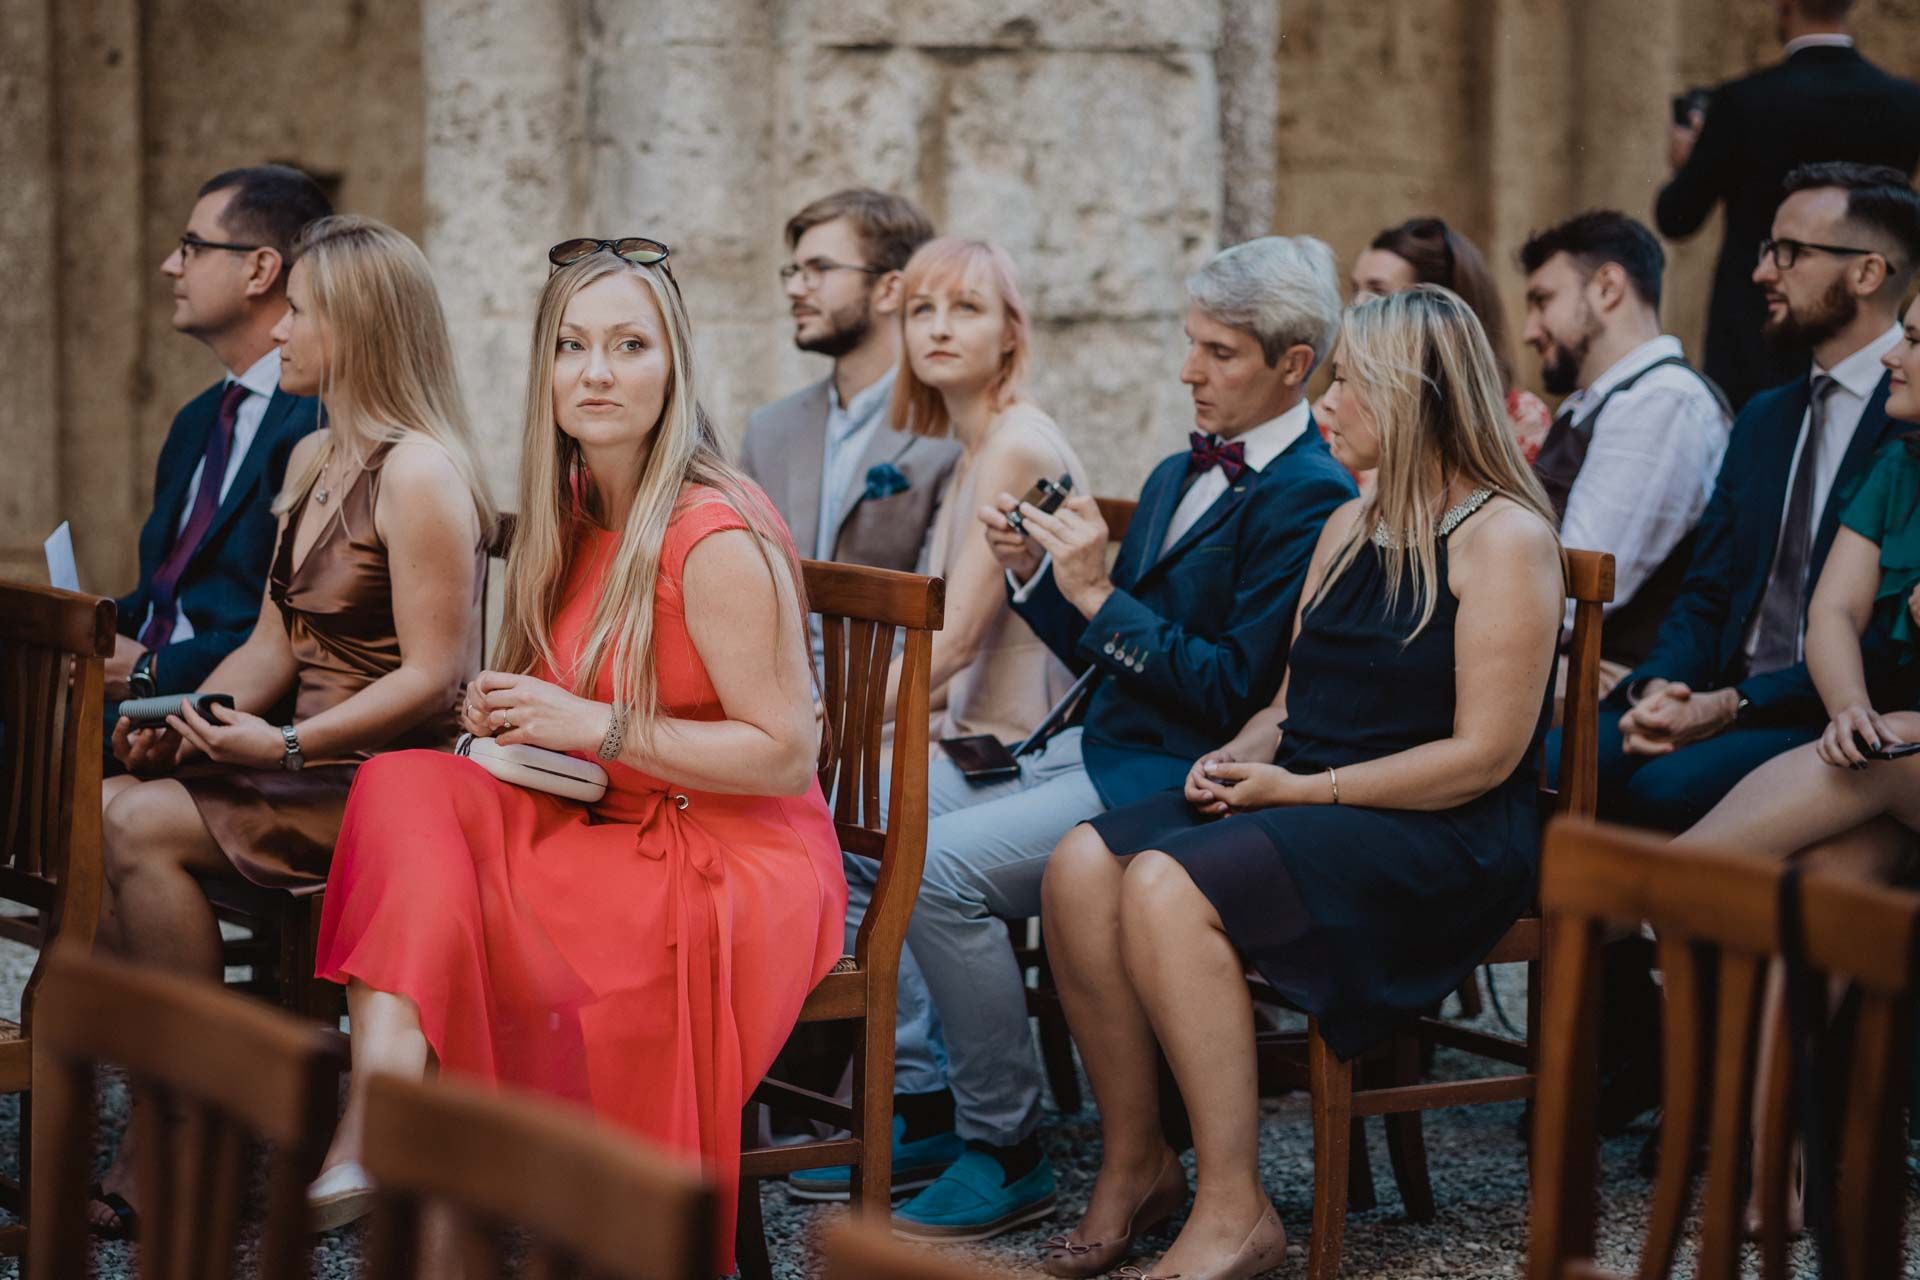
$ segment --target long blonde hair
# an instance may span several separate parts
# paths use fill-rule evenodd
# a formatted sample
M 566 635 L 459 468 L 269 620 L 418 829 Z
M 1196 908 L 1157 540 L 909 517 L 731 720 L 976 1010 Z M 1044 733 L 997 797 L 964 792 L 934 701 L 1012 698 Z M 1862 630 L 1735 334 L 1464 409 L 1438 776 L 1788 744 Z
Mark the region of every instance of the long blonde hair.
M 1383 524 L 1390 536 L 1378 552 L 1383 558 L 1390 612 L 1410 566 L 1419 616 L 1409 639 L 1431 621 L 1438 593 L 1436 496 L 1458 481 L 1489 489 L 1540 516 L 1551 528 L 1555 524 L 1547 496 L 1521 454 L 1506 418 L 1504 385 L 1483 325 L 1460 295 L 1437 285 L 1422 284 L 1386 297 L 1369 299 L 1347 311 L 1340 347 L 1340 375 L 1363 395 L 1375 421 L 1380 450 L 1376 480 L 1307 607 L 1314 608 L 1371 542 L 1376 527 Z
M 294 260 L 304 264 L 312 311 L 327 333 L 331 350 L 319 392 L 326 408 L 324 441 L 305 467 L 288 478 L 272 508 L 277 515 L 294 508 L 336 455 L 365 461 L 377 447 L 418 433 L 444 448 L 467 487 L 483 532 L 491 528 L 498 514 L 483 472 L 455 369 L 445 315 L 426 257 L 408 237 L 375 219 L 357 215 L 329 215 L 307 225 L 294 245 Z
M 581 696 L 591 696 L 604 668 L 612 668 L 614 700 L 626 706 L 642 742 L 651 742 L 660 717 L 654 635 L 655 601 L 663 545 L 686 485 L 706 486 L 718 492 L 745 521 L 775 582 L 789 581 L 799 608 L 796 624 L 804 628 L 805 598 L 798 558 L 764 495 L 723 456 L 720 442 L 698 399 L 690 321 L 678 291 L 662 265 L 639 265 L 599 251 L 552 274 L 541 296 L 532 334 L 520 471 L 519 515 L 508 561 L 503 623 L 493 662 L 498 669 L 524 673 L 540 663 Z M 623 270 L 637 275 L 651 292 L 663 319 L 670 371 L 662 411 L 640 465 L 638 487 L 577 662 L 570 671 L 556 657 L 550 633 L 582 522 L 606 519 L 577 442 L 558 427 L 554 415 L 555 350 L 567 306 L 580 289 Z

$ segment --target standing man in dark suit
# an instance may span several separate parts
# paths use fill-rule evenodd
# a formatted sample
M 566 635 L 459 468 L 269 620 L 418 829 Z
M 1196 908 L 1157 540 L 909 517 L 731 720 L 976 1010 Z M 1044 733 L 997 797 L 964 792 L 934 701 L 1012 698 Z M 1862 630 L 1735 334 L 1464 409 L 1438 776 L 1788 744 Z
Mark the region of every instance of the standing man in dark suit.
M 270 165 L 225 171 L 204 183 L 178 245 L 159 268 L 173 283 L 173 327 L 206 345 L 226 371 L 222 379 L 179 410 L 158 458 L 153 507 L 139 535 L 139 584 L 118 602 L 118 641 L 106 670 L 110 720 L 114 699 L 191 692 L 247 635 L 257 619 L 277 529 L 270 506 L 283 480 L 292 445 L 316 425 L 317 401 L 279 391 L 279 351 L 270 334 L 287 310 L 286 277 L 293 240 L 307 223 L 332 211 L 326 197 L 308 175 L 284 166 Z
M 740 464 L 770 495 L 803 557 L 914 571 L 948 473 L 961 452 L 956 441 L 902 433 L 887 424 L 887 411 L 901 354 L 901 272 L 913 252 L 934 235 L 930 220 L 903 195 L 851 188 L 816 200 L 791 217 L 785 229 L 791 258 L 780 273 L 795 321 L 795 346 L 833 358 L 829 376 L 750 415 L 742 443 Z
M 1766 308 L 1763 293 L 1751 281 L 1755 248 L 1768 231 L 1786 173 L 1800 165 L 1837 159 L 1891 167 L 1911 176 L 1920 160 L 1920 86 L 1877 69 L 1857 52 L 1846 24 L 1852 0 L 1776 0 L 1778 31 L 1786 54 L 1780 63 L 1718 87 L 1705 109 L 1671 130 L 1670 149 L 1675 175 L 1657 197 L 1656 220 L 1662 235 L 1681 240 L 1697 232 L 1717 203 L 1725 203 L 1725 233 L 1714 280 L 1703 368 L 1738 408 L 1758 391 L 1805 373 L 1804 353 L 1772 351 L 1759 337 Z
M 1791 173 L 1754 279 L 1764 293 L 1770 341 L 1812 353 L 1812 373 L 1756 396 L 1739 415 L 1709 504 L 1697 528 L 1695 548 L 1679 597 L 1665 619 L 1653 650 L 1603 704 L 1600 740 L 1600 815 L 1677 832 L 1697 821 L 1747 773 L 1774 755 L 1816 738 L 1828 720 L 1802 658 L 1806 607 L 1846 501 L 1880 446 L 1899 429 L 1884 413 L 1889 386 L 1879 359 L 1901 338 L 1896 311 L 1920 257 L 1920 197 L 1897 170 L 1839 163 L 1806 166 Z
M 1282 678 L 1303 577 L 1322 524 L 1356 489 L 1314 428 L 1304 394 L 1308 378 L 1333 345 L 1341 319 L 1340 280 L 1330 248 L 1312 238 L 1265 237 L 1220 252 L 1189 279 L 1188 352 L 1181 374 L 1195 401 L 1191 446 L 1156 466 L 1110 572 L 1107 529 L 1090 494 L 1077 496 L 1049 515 L 1004 494 L 978 514 L 1004 567 L 1014 608 L 1069 667 L 1095 681 L 1083 723 L 1058 733 L 1020 761 L 1017 777 L 971 784 L 949 758 L 930 766 L 928 856 L 907 941 L 944 1026 L 958 1136 L 966 1146 L 940 1176 L 894 1214 L 895 1232 L 929 1240 L 979 1240 L 1048 1215 L 1054 1206 L 1054 1175 L 1038 1143 L 1043 1078 L 1031 1044 L 1023 985 L 1001 923 L 1038 914 L 1042 874 L 1052 848 L 1076 823 L 1147 792 L 1180 784 L 1190 764 L 1271 700 Z M 870 895 L 874 867 L 850 858 L 851 918 L 857 919 Z M 929 1047 L 897 1037 L 901 1060 L 925 1062 Z M 1026 534 L 1013 530 L 1005 515 L 1018 506 Z

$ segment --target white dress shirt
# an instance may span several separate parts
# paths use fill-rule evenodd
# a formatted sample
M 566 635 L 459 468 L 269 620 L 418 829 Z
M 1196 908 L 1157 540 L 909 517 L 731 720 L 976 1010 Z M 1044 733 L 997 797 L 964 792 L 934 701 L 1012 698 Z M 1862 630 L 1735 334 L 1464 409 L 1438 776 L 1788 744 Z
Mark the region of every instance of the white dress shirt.
M 1802 50 L 1817 47 L 1836 47 L 1853 48 L 1856 42 L 1852 35 L 1841 33 L 1817 33 L 1801 36 L 1787 42 L 1783 47 L 1783 58 L 1790 58 Z
M 1310 423 L 1310 405 L 1303 399 L 1290 410 L 1233 438 L 1244 446 L 1244 461 L 1249 470 L 1259 472 L 1299 439 Z M 1194 478 L 1176 507 L 1158 554 L 1164 555 L 1227 490 L 1229 483 L 1223 470 L 1216 466 Z M 1023 603 L 1051 566 L 1050 554 L 1045 556 L 1035 573 L 1022 585 L 1008 570 L 1006 576 L 1015 603 Z
M 224 502 L 263 420 L 267 408 L 278 386 L 280 370 L 280 348 L 276 345 L 245 371 L 237 376 L 230 374 L 223 387 L 237 381 L 251 393 L 237 406 L 232 439 L 219 493 L 220 501 Z M 188 523 L 202 482 L 205 460 L 203 454 L 190 479 L 176 525 L 176 539 Z M 169 638 L 170 643 L 189 639 L 195 634 L 189 613 L 176 601 L 176 621 Z
M 1814 478 L 1810 519 L 1813 529 L 1818 530 L 1839 470 L 1865 410 L 1886 371 L 1880 360 L 1902 337 L 1902 328 L 1898 324 L 1840 361 L 1831 369 L 1824 369 L 1815 361 L 1809 378 L 1824 374 L 1834 378 L 1834 386 L 1827 393 Z M 1810 402 L 1797 433 L 1785 488 L 1779 532 L 1772 556 L 1777 559 L 1779 541 L 1785 534 L 1785 512 L 1791 500 L 1801 452 L 1811 420 Z M 1759 636 L 1760 610 L 1756 609 L 1747 630 L 1744 649 L 1751 658 Z M 1804 615 L 1800 623 L 1804 636 Z
M 1616 596 L 1605 612 L 1626 604 L 1693 528 L 1709 499 L 1730 435 L 1731 419 L 1698 375 L 1675 365 L 1654 370 L 1608 400 L 1609 391 L 1660 359 L 1684 354 L 1679 339 L 1664 335 L 1640 345 L 1563 403 L 1560 410 L 1583 422 L 1593 406 L 1606 402 L 1591 426 L 1591 445 L 1568 496 L 1560 534 L 1565 547 L 1611 551 L 1616 563 Z M 1565 626 L 1571 627 L 1573 605 L 1569 603 Z

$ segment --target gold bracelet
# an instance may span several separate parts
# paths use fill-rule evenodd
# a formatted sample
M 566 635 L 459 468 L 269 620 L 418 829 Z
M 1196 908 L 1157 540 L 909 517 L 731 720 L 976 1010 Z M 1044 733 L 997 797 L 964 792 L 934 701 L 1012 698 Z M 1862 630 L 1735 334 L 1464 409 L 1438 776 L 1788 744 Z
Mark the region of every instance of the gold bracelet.
M 609 725 L 598 751 L 598 757 L 603 761 L 613 761 L 619 754 L 622 746 L 627 725 L 628 713 L 627 708 L 619 702 L 611 704 Z
M 1337 805 L 1341 804 L 1337 772 L 1333 767 L 1329 767 L 1327 771 L 1330 779 L 1332 795 L 1332 804 Z

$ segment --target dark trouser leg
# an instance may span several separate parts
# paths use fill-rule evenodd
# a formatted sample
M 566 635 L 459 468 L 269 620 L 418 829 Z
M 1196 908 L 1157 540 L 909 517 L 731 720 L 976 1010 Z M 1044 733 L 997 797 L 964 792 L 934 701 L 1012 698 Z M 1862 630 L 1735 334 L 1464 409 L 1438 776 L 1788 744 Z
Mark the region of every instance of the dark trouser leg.
M 1678 833 L 1698 822 L 1748 774 L 1778 754 L 1817 740 L 1824 725 L 1736 729 L 1678 749 L 1668 755 L 1649 758 L 1633 772 L 1626 788 L 1628 806 L 1621 819 L 1646 827 Z

